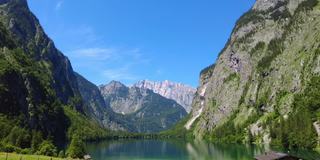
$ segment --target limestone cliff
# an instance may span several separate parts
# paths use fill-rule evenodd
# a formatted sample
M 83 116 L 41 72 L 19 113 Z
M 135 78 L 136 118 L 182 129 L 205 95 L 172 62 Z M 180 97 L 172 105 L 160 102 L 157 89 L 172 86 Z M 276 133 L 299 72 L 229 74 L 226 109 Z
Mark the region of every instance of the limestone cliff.
M 193 102 L 193 108 L 191 117 L 185 126 L 188 130 L 194 125 L 194 134 L 198 137 L 206 137 L 210 139 L 220 139 L 233 137 L 228 132 L 239 131 L 239 134 L 243 141 L 253 138 L 257 142 L 270 143 L 280 137 L 273 133 L 275 128 L 283 123 L 289 126 L 301 126 L 301 124 L 288 124 L 304 116 L 309 118 L 305 118 L 305 125 L 304 129 L 310 130 L 310 135 L 313 136 L 315 131 L 311 124 L 320 118 L 315 115 L 319 114 L 319 106 L 310 109 L 307 104 L 299 106 L 299 97 L 305 97 L 305 99 L 315 99 L 311 104 L 317 104 L 318 102 L 315 98 L 315 94 L 320 92 L 317 87 L 320 70 L 320 7 L 317 0 L 257 0 L 253 8 L 246 13 L 238 20 L 229 40 L 225 47 L 221 52 L 215 64 L 203 70 L 200 76 L 200 84 Z M 310 94 L 312 87 L 315 91 Z M 307 110 L 305 115 L 301 111 Z
M 193 88 L 187 85 L 186 85 L 179 83 L 171 82 L 167 80 L 166 80 L 162 82 L 155 82 L 147 80 L 143 80 L 134 84 L 135 87 L 149 89 L 156 93 L 157 93 L 167 98 L 174 100 L 178 103 L 183 106 L 188 113 L 191 111 L 191 106 L 194 95 L 196 91 L 197 90 Z

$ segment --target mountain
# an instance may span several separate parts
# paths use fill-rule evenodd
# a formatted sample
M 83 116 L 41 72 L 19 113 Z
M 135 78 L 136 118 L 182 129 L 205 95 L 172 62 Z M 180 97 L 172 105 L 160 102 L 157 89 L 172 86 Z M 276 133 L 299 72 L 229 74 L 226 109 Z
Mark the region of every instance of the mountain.
M 156 93 L 157 93 L 169 99 L 175 100 L 177 103 L 184 107 L 187 112 L 189 113 L 191 109 L 192 100 L 193 100 L 196 89 L 193 88 L 189 86 L 179 83 L 171 82 L 167 80 L 162 82 L 155 82 L 146 80 L 142 80 L 134 84 L 133 86 L 140 88 L 149 89 Z
M 187 114 L 183 107 L 174 101 L 175 100 L 168 99 L 160 95 L 153 92 L 152 90 L 134 87 L 128 87 L 121 83 L 116 81 L 113 81 L 108 84 L 100 86 L 100 90 L 103 97 L 107 105 L 108 105 L 117 113 L 122 114 L 125 126 L 127 126 L 128 130 L 132 132 L 146 132 L 150 133 L 157 132 L 168 129 L 181 119 Z
M 30 11 L 27 5 L 27 0 L 0 0 L 1 10 L 1 20 L 2 24 L 7 30 L 12 37 L 12 39 L 16 42 L 16 46 L 23 50 L 23 52 L 31 58 L 39 63 L 43 68 L 47 70 L 51 77 L 54 82 L 50 84 L 60 101 L 65 104 L 71 101 L 75 97 L 80 96 L 78 88 L 70 61 L 60 51 L 55 48 L 53 41 L 49 39 L 47 35 L 44 32 L 38 20 Z M 75 106 L 77 110 L 81 111 L 81 102 L 77 102 Z
M 84 103 L 84 110 L 88 117 L 90 117 L 100 124 L 102 126 L 109 129 L 114 130 L 120 130 L 125 131 L 126 129 L 118 122 L 113 117 L 117 116 L 110 107 L 110 106 L 105 103 L 104 99 L 101 94 L 99 88 L 94 84 L 87 80 L 79 74 L 75 73 L 81 96 Z
M 61 53 L 55 46 L 53 42 L 44 32 L 38 20 L 30 11 L 26 0 L 0 0 L 0 98 L 0 150 L 5 150 L 9 149 L 18 152 L 22 149 L 30 149 L 37 152 L 43 144 L 52 143 L 60 149 L 64 148 L 66 142 L 70 141 L 74 134 L 82 135 L 83 140 L 100 138 L 108 135 L 100 121 L 104 115 L 99 111 L 107 110 L 99 97 L 99 93 L 95 90 L 88 90 L 88 84 L 86 80 L 74 72 L 68 58 Z M 92 101 L 85 101 L 84 98 L 92 99 Z M 91 95 L 84 94 L 86 92 L 90 93 Z
M 320 6 L 318 0 L 257 0 L 254 6 L 238 20 L 229 40 L 220 54 L 215 64 L 208 67 L 201 72 L 199 85 L 193 104 L 191 116 L 184 126 L 198 137 L 206 138 L 214 141 L 229 142 L 250 142 L 263 143 L 294 148 L 315 148 L 320 135 L 319 131 L 320 111 L 320 101 L 319 97 L 320 87 Z

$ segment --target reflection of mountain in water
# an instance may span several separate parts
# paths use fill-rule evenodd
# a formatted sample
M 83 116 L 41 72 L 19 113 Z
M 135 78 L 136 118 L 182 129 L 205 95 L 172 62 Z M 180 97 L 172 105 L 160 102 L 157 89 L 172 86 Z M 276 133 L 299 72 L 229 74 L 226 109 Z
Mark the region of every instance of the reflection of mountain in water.
M 270 150 L 263 146 L 242 145 L 232 144 L 214 144 L 201 141 L 188 142 L 183 140 L 117 140 L 111 141 L 106 141 L 98 143 L 92 143 L 87 146 L 89 152 L 95 160 L 103 160 L 107 159 L 118 160 L 126 160 L 137 159 L 141 160 L 152 159 L 167 159 L 174 160 L 178 159 L 193 160 L 205 160 L 209 159 L 218 160 L 222 159 L 225 160 L 244 160 L 251 159 L 255 156 Z M 297 152 L 290 152 L 300 157 L 304 157 L 306 159 L 315 159 L 315 157 L 319 157 L 320 155 L 312 152 L 301 151 Z

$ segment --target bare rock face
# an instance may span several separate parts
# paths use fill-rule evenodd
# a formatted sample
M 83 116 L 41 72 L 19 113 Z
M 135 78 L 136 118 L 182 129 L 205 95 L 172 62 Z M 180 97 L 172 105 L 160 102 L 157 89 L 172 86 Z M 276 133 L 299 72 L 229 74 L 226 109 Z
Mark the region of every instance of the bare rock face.
M 253 8 L 254 10 L 261 11 L 266 11 L 270 9 L 274 8 L 278 5 L 282 5 L 281 4 L 286 2 L 286 0 L 257 0 Z
M 146 80 L 142 80 L 133 85 L 134 86 L 140 88 L 149 89 L 156 93 L 157 93 L 169 99 L 175 100 L 178 103 L 183 106 L 188 113 L 191 111 L 191 106 L 194 95 L 196 91 L 197 90 L 189 86 L 179 83 L 171 82 L 167 80 L 162 82 L 155 82 Z
M 201 72 L 200 83 L 193 102 L 191 114 L 192 116 L 185 126 L 188 129 L 193 128 L 193 133 L 198 137 L 211 136 L 219 126 L 221 126 L 227 122 L 242 127 L 244 132 L 249 132 L 250 126 L 254 126 L 258 122 L 267 125 L 264 118 L 274 114 L 276 109 L 280 117 L 284 117 L 293 110 L 293 106 L 294 96 L 304 91 L 305 88 L 311 77 L 319 73 L 319 51 L 316 50 L 320 46 L 319 41 L 320 24 L 319 7 L 313 0 L 257 0 L 253 8 L 239 19 L 232 33 L 229 41 L 221 52 L 215 64 L 208 67 Z M 260 128 L 261 142 L 270 143 L 270 131 L 268 127 Z M 250 118 L 256 116 L 254 120 Z M 248 118 L 251 122 L 247 123 Z
M 100 91 L 105 101 L 106 105 L 111 107 L 113 111 L 119 114 L 116 118 L 126 127 L 128 131 L 137 132 L 158 132 L 167 129 L 171 127 L 184 117 L 187 113 L 183 107 L 173 100 L 164 97 L 159 94 L 153 92 L 152 90 L 144 88 L 139 88 L 134 86 L 128 87 L 121 83 L 116 81 L 113 81 L 108 84 L 100 86 Z

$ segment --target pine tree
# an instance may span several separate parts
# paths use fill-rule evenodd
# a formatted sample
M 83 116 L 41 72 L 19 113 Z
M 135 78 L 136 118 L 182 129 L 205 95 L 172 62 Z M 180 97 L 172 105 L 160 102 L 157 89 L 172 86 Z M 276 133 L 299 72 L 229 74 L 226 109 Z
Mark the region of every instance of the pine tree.
M 75 134 L 72 136 L 72 140 L 67 152 L 68 156 L 72 158 L 83 158 L 83 156 L 84 156 L 86 152 L 85 149 L 85 145 L 82 138 L 79 135 Z

